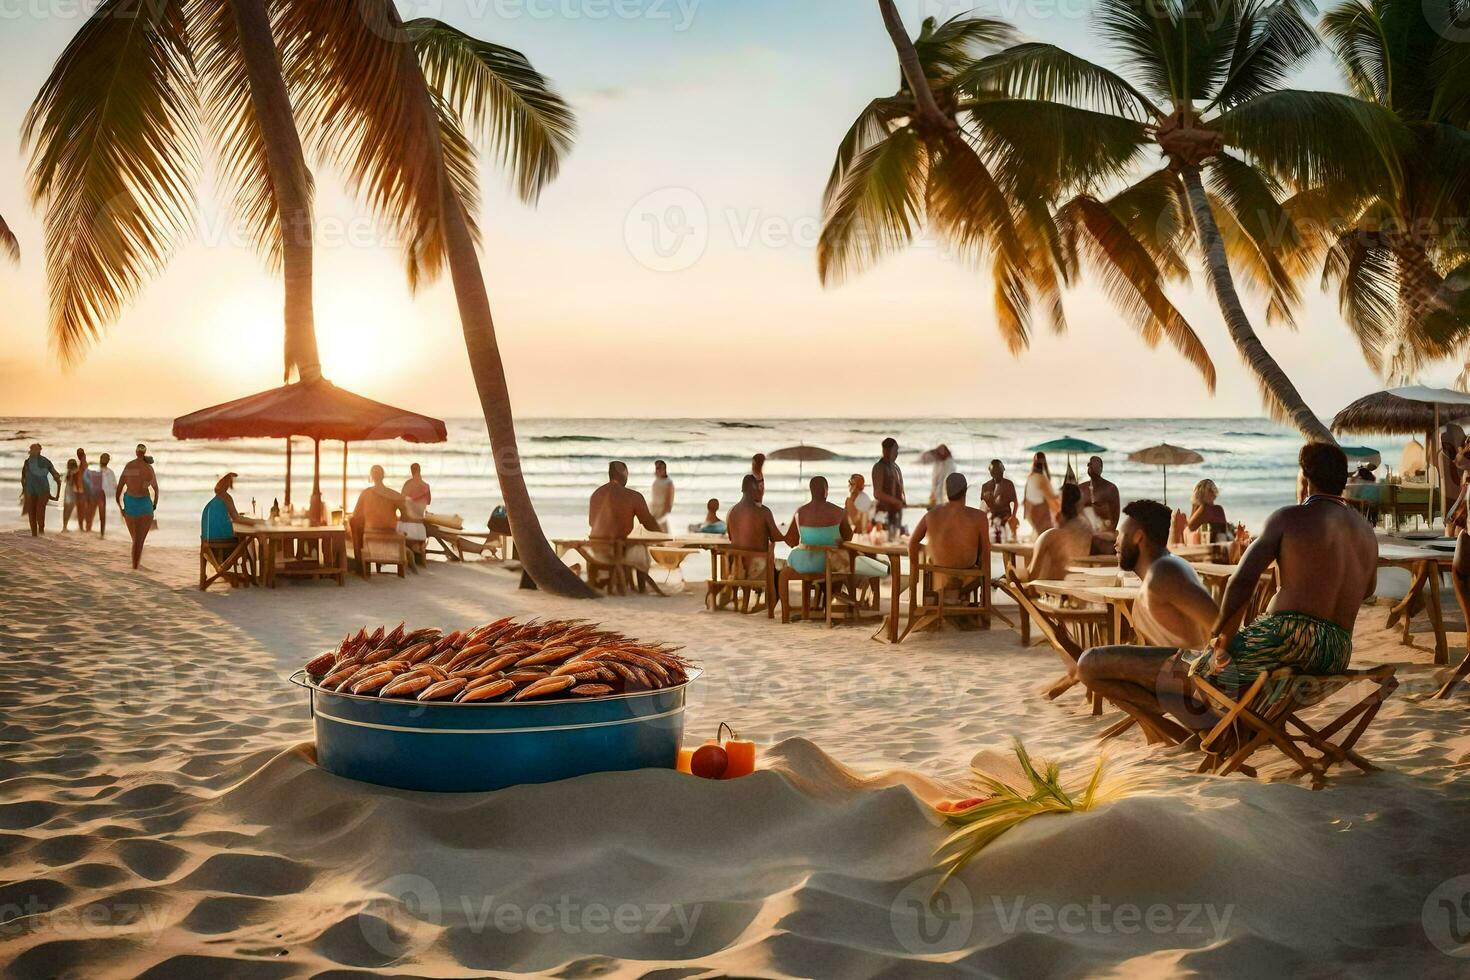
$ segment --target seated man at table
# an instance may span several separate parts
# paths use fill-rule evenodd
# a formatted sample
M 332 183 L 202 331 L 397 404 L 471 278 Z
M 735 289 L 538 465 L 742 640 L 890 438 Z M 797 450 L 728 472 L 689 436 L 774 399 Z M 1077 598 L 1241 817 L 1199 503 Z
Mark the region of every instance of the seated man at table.
M 841 544 L 852 539 L 853 533 L 844 509 L 830 502 L 828 480 L 818 475 L 809 481 L 811 500 L 797 509 L 786 533 L 785 542 L 794 548 L 787 560 L 789 569 L 799 574 L 819 574 L 825 572 L 832 561 L 832 574 L 850 575 L 860 578 L 872 578 L 887 575 L 890 570 L 886 564 L 864 555 L 859 555 L 854 563 L 851 553 L 841 548 Z M 832 552 L 824 549 L 837 548 Z
M 1116 532 L 1120 519 L 1121 498 L 1117 486 L 1103 477 L 1103 460 L 1094 454 L 1089 460 L 1087 466 L 1088 481 L 1081 485 L 1081 511 L 1094 525 L 1093 554 L 1098 555 L 1110 554 L 1115 550 Z
M 214 495 L 205 505 L 201 514 L 201 539 L 220 562 L 224 561 L 232 554 L 239 542 L 235 529 L 237 524 L 256 524 L 262 522 L 240 515 L 230 493 L 238 473 L 230 472 L 220 478 L 214 488 Z
M 1014 540 L 1019 525 L 1018 514 L 1019 507 L 1017 493 L 1014 483 L 1006 477 L 1003 461 L 993 458 L 989 465 L 990 480 L 983 484 L 981 490 L 981 500 L 989 515 L 991 539 L 992 543 L 1001 543 L 1009 530 L 1010 539 Z
M 1092 554 L 1093 526 L 1079 511 L 1081 492 L 1075 484 L 1063 484 L 1060 499 L 1059 524 L 1043 532 L 1037 539 L 1032 558 L 1025 571 L 1023 581 L 1065 579 L 1069 565 Z
M 920 520 L 911 537 L 909 551 L 911 567 L 918 568 L 922 547 L 927 543 L 931 564 L 950 568 L 988 570 L 990 558 L 989 545 L 989 515 L 983 511 L 966 505 L 968 483 L 964 475 L 956 472 L 946 476 L 943 489 L 947 501 L 926 513 Z M 940 573 L 935 576 L 934 587 L 956 597 L 977 582 L 980 576 L 952 577 Z
M 352 512 L 349 524 L 357 553 L 361 554 L 363 538 L 367 531 L 398 534 L 398 522 L 406 501 L 402 494 L 384 485 L 385 473 L 383 466 L 375 465 L 370 469 L 371 485 L 361 493 Z
M 1314 443 L 1303 447 L 1298 458 L 1310 494 L 1303 503 L 1278 510 L 1268 520 L 1229 581 L 1222 606 L 1210 630 L 1214 637 L 1202 650 L 1161 649 L 1088 652 L 1082 659 L 1077 676 L 1091 688 L 1131 713 L 1157 723 L 1166 709 L 1193 730 L 1211 727 L 1216 719 L 1191 698 L 1191 675 L 1202 677 L 1229 695 L 1237 695 L 1263 673 L 1285 665 L 1308 675 L 1329 675 L 1344 671 L 1350 662 L 1353 630 L 1359 610 L 1376 587 L 1378 547 L 1372 527 L 1344 504 L 1341 494 L 1347 479 L 1347 459 L 1337 445 Z M 1275 563 L 1282 583 L 1264 615 L 1243 628 L 1241 622 L 1265 572 Z
M 727 534 L 733 547 L 740 550 L 765 553 L 773 543 L 785 540 L 785 534 L 779 528 L 771 511 L 763 503 L 763 482 L 752 473 L 742 479 L 742 497 L 730 510 L 726 518 Z M 740 569 L 734 570 L 736 576 L 750 578 L 760 578 L 766 573 L 766 559 L 762 557 L 741 557 Z
M 635 521 L 650 532 L 657 533 L 661 531 L 659 523 L 653 516 L 643 495 L 627 487 L 628 469 L 624 462 L 612 461 L 609 465 L 609 481 L 592 493 L 589 503 L 590 538 L 595 541 L 614 542 L 626 541 L 633 530 Z M 633 565 L 642 576 L 650 568 L 650 558 L 646 545 L 628 545 L 623 550 L 624 562 Z M 611 561 L 611 554 L 598 554 L 597 558 Z M 596 545 L 589 545 L 592 552 L 597 553 Z

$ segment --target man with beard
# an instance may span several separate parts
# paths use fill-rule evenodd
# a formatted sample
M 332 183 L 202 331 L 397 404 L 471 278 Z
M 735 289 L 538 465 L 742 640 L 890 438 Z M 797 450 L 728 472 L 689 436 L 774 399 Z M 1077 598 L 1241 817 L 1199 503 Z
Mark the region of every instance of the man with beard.
M 1172 510 L 1156 501 L 1135 501 L 1124 507 L 1116 545 L 1121 569 L 1140 575 L 1142 590 L 1134 606 L 1132 619 L 1141 636 L 1153 646 L 1120 646 L 1097 648 L 1085 652 L 1074 669 L 1078 680 L 1135 716 L 1135 711 L 1143 711 L 1153 723 L 1166 727 L 1160 712 L 1162 695 L 1171 695 L 1175 704 L 1189 691 L 1189 664 L 1182 659 L 1180 651 L 1197 651 L 1207 647 L 1219 614 L 1217 605 L 1189 564 L 1168 550 Z M 1206 717 L 1200 713 L 1175 711 L 1175 715 Z

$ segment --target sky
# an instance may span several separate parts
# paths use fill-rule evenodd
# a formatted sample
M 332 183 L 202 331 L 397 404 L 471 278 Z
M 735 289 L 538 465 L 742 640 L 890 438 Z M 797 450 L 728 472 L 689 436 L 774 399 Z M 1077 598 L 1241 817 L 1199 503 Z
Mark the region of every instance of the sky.
M 483 264 L 517 413 L 527 417 L 860 417 L 1237 416 L 1262 414 L 1256 385 L 1242 367 L 1201 279 L 1172 293 L 1214 357 L 1221 383 L 1212 399 L 1193 369 L 1166 347 L 1150 352 L 1101 294 L 1084 281 L 1067 295 L 1068 334 L 1038 331 L 1029 351 L 1011 357 L 995 330 L 991 279 L 924 243 L 837 287 L 821 287 L 814 259 L 821 198 L 836 146 L 864 104 L 895 89 L 899 69 L 873 0 L 406 0 L 405 16 L 433 16 L 526 53 L 577 109 L 580 133 L 560 177 L 533 209 L 518 202 L 489 162 L 485 169 Z M 19 268 L 0 263 L 0 416 L 173 416 L 281 383 L 281 286 L 232 226 L 232 217 L 209 177 L 199 185 L 199 230 L 73 370 L 64 371 L 48 349 L 42 224 L 29 201 L 20 131 L 23 113 L 60 52 L 98 0 L 0 0 L 0 210 L 23 242 Z M 394 404 L 447 417 L 479 414 L 451 292 L 444 282 L 410 293 L 395 244 L 328 168 L 318 165 L 316 311 L 325 372 L 335 382 Z M 1296 332 L 1265 327 L 1262 302 L 1250 303 L 1263 339 L 1320 415 L 1380 386 L 1345 329 L 1333 299 L 1309 287 Z M 970 10 L 1009 18 L 1025 34 L 1108 62 L 1095 40 L 1086 0 L 899 0 L 909 25 Z M 1305 69 L 1299 88 L 1336 87 L 1335 71 L 1324 55 Z M 1455 374 L 1447 367 L 1424 380 L 1438 384 Z

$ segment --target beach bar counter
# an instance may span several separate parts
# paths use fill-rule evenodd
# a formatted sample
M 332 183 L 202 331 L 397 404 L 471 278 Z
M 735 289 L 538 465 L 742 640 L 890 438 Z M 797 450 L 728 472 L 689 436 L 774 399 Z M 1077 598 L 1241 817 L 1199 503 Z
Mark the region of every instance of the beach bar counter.
M 598 772 L 675 767 L 682 740 L 687 688 L 699 677 L 699 670 L 691 670 L 686 681 L 673 686 L 592 699 L 483 703 L 428 702 L 389 699 L 325 690 L 300 670 L 290 680 L 308 690 L 315 732 L 318 765 L 335 775 L 389 787 L 432 792 L 470 792 L 495 790 L 521 784 L 549 782 Z

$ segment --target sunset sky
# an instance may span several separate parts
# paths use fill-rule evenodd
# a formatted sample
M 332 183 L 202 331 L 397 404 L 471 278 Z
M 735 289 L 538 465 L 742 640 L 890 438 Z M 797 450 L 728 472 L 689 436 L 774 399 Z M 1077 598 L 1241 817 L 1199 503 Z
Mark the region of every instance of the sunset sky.
M 1202 284 L 1175 297 L 1217 360 L 1221 391 L 1210 400 L 1193 370 L 1169 350 L 1148 351 L 1100 295 L 1083 286 L 1067 297 L 1071 332 L 1063 339 L 1042 333 L 1019 360 L 1007 354 L 995 331 L 989 277 L 950 262 L 935 247 L 918 248 L 841 287 L 822 289 L 814 265 L 821 195 L 838 141 L 865 102 L 895 90 L 898 70 L 875 4 L 869 0 L 418 0 L 400 4 L 407 16 L 437 15 L 475 34 L 522 49 L 579 111 L 581 133 L 563 174 L 533 211 L 506 194 L 494 172 L 486 180 L 484 263 L 517 410 L 525 416 L 1187 416 L 1259 414 L 1259 399 Z M 0 265 L 0 415 L 175 415 L 280 383 L 280 287 L 237 234 L 210 181 L 200 186 L 201 230 L 74 371 L 63 373 L 48 352 L 41 222 L 29 205 L 18 133 L 25 108 L 92 0 L 0 0 L 0 61 L 6 65 L 0 111 L 0 209 L 22 239 L 22 266 Z M 317 318 L 327 376 L 368 395 L 447 417 L 478 413 L 451 293 L 444 283 L 410 295 L 396 248 L 329 170 L 318 168 Z M 1298 333 L 1263 329 L 1265 341 L 1321 415 L 1379 385 L 1341 323 L 1334 301 L 1312 287 Z M 1008 16 L 1027 34 L 1099 57 L 1083 0 L 1005 0 L 978 9 Z M 909 0 L 901 5 L 915 28 L 925 13 L 949 17 L 971 5 L 947 0 Z M 1325 56 L 1305 75 L 1303 88 L 1336 85 Z M 1423 380 L 1439 384 L 1455 373 L 1447 367 Z

